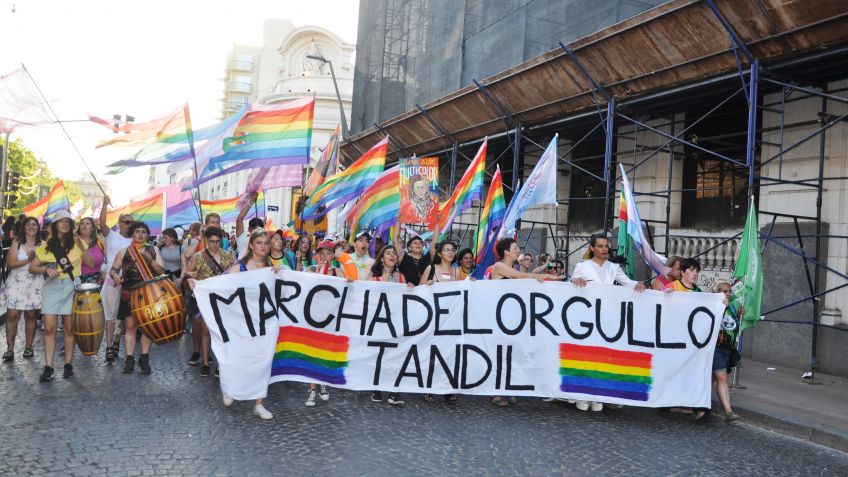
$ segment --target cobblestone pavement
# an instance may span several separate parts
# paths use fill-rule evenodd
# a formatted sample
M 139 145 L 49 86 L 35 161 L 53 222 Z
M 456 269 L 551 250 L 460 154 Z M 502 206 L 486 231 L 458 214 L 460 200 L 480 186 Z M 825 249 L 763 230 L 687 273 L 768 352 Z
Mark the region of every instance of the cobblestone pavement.
M 680 415 L 633 408 L 597 413 L 581 412 L 563 403 L 544 403 L 537 399 L 524 399 L 508 409 L 494 409 L 484 398 L 460 396 L 458 403 L 427 403 L 410 394 L 403 409 L 370 402 L 368 394 L 334 390 L 330 400 L 312 408 L 304 408 L 305 388 L 297 383 L 272 384 L 266 406 L 276 415 L 272 421 L 262 421 L 251 414 L 251 403 L 238 402 L 228 409 L 222 405 L 217 379 L 199 377 L 199 368 L 184 364 L 191 348 L 188 339 L 152 350 L 153 375 L 122 375 L 120 366 L 106 367 L 101 354 L 92 358 L 75 355 L 76 377 L 62 380 L 60 365 L 53 383 L 38 383 L 43 357 L 40 332 L 36 339 L 36 359 L 23 360 L 20 340 L 14 364 L 0 363 L 0 474 L 7 475 L 323 475 L 629 475 L 848 475 L 848 455 L 741 423 L 729 425 L 716 421 L 696 425 Z

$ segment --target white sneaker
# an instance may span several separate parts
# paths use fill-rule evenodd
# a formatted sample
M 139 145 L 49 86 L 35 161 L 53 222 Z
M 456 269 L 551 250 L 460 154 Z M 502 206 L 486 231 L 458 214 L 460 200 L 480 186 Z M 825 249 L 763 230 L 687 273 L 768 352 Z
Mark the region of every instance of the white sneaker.
M 544 397 L 546 398 L 542 398 L 542 402 L 551 402 L 555 401 L 555 398 L 551 397 Z
M 599 412 L 603 410 L 603 403 L 599 402 L 591 402 L 591 411 L 595 412 Z
M 229 397 L 230 396 L 223 395 L 223 404 L 227 407 L 231 406 L 232 405 L 234 401 L 233 398 Z
M 273 418 L 273 414 L 266 409 L 262 404 L 259 404 L 254 407 L 253 412 L 254 414 L 264 420 L 269 420 Z
M 578 401 L 574 404 L 578 410 L 584 411 L 588 411 L 589 407 L 589 402 L 587 401 Z
M 324 401 L 328 401 L 330 396 L 326 386 L 324 385 L 320 385 L 319 388 L 318 394 L 321 400 Z
M 317 395 L 316 391 L 312 389 L 311 388 L 308 392 L 308 396 L 306 402 L 305 401 L 305 406 L 309 407 L 313 407 L 316 405 L 316 401 Z

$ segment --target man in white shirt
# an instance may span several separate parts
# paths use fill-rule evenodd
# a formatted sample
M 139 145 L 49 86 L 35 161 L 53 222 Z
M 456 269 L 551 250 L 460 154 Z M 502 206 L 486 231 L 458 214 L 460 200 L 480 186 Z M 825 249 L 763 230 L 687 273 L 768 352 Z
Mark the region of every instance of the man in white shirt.
M 253 204 L 258 199 L 258 193 L 254 192 L 251 195 L 251 199 L 247 201 L 238 214 L 236 221 L 236 242 L 238 259 L 242 259 L 247 252 L 250 234 L 257 229 L 264 229 L 264 222 L 261 218 L 255 217 L 249 221 L 247 233 L 244 230 L 244 220 Z
M 575 267 L 571 282 L 576 285 L 582 287 L 589 283 L 612 285 L 616 283 L 633 289 L 638 292 L 645 291 L 644 283 L 630 279 L 619 265 L 608 261 L 609 255 L 609 240 L 604 234 L 593 234 L 590 239 L 589 248 L 589 259 L 579 263 Z M 603 411 L 603 402 L 576 401 L 576 408 L 584 412 L 591 407 L 591 411 Z
M 122 214 L 118 220 L 118 233 L 111 231 L 107 223 L 108 206 L 111 205 L 109 196 L 104 196 L 99 219 L 99 227 L 105 243 L 105 260 L 103 270 L 110 270 L 117 254 L 128 247 L 133 239 L 129 233 L 129 225 L 133 223 L 133 218 L 131 214 Z M 115 321 L 120 303 L 121 288 L 107 273 L 101 292 L 101 297 L 106 323 L 105 341 L 107 345 L 106 356 L 107 363 L 112 364 L 118 352 L 118 348 L 112 346 Z

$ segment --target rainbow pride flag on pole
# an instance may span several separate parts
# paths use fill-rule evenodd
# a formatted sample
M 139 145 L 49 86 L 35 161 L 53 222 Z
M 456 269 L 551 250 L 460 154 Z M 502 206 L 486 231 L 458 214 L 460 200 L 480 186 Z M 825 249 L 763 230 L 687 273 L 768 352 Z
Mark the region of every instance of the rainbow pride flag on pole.
M 60 210 L 70 210 L 70 203 L 62 180 L 58 180 L 54 185 L 46 196 L 34 203 L 24 208 L 21 212 L 28 216 L 37 217 L 48 217 L 56 212 Z
M 275 355 L 272 364 L 272 376 L 285 375 L 294 375 L 329 384 L 346 384 L 345 371 L 349 363 L 348 359 L 349 337 L 292 326 L 285 326 L 280 328 Z
M 89 115 L 89 120 L 102 125 L 111 129 L 119 134 L 112 139 L 99 142 L 96 148 L 114 145 L 133 147 L 142 147 L 128 159 L 109 164 L 113 168 L 130 167 L 164 163 L 183 160 L 193 157 L 194 152 L 193 143 L 193 137 L 188 102 L 175 111 L 157 119 L 143 123 L 125 123 L 115 128 L 110 121 L 94 116 Z
M 107 225 L 111 228 L 117 225 L 119 217 L 123 214 L 131 214 L 134 220 L 144 222 L 148 225 L 151 234 L 155 235 L 160 233 L 163 229 L 165 202 L 165 194 L 161 192 L 153 195 L 145 194 L 140 198 L 135 198 L 128 204 L 114 209 L 107 213 Z
M 505 201 L 502 183 L 502 175 L 498 165 L 489 187 L 486 200 L 480 216 L 480 223 L 475 233 L 474 244 L 474 253 L 477 258 L 477 263 L 479 263 L 483 254 L 478 254 L 489 242 L 494 230 L 499 227 L 505 214 Z
M 322 217 L 329 210 L 339 206 L 361 194 L 378 179 L 384 169 L 387 151 L 388 136 L 371 148 L 356 161 L 344 170 L 328 178 L 309 196 L 301 215 L 303 220 L 313 219 Z M 318 211 L 322 207 L 326 208 L 322 211 Z
M 240 196 L 217 200 L 201 200 L 200 205 L 204 214 L 217 213 L 221 216 L 221 223 L 232 223 L 236 222 L 240 209 L 238 206 Z M 266 209 L 265 205 L 264 192 L 260 190 L 254 206 L 249 209 L 246 219 L 250 219 L 256 217 L 264 217 Z
M 322 153 L 321 157 L 317 162 L 314 168 L 308 178 L 304 187 L 303 194 L 307 196 L 311 195 L 317 187 L 323 183 L 326 177 L 334 173 L 337 167 L 339 148 L 339 125 L 337 125 Z
M 559 350 L 560 360 L 561 391 L 567 393 L 575 393 L 618 398 L 639 401 L 648 401 L 652 383 L 652 357 L 651 353 L 624 351 L 601 347 L 562 343 Z
M 638 249 L 646 264 L 651 267 L 654 272 L 663 276 L 668 276 L 669 269 L 666 265 L 667 259 L 653 250 L 644 232 L 641 221 L 623 165 L 619 163 L 621 174 L 621 198 L 626 220 L 625 224 L 627 235 L 631 238 L 636 249 Z
M 485 174 L 487 143 L 487 139 L 485 139 L 471 163 L 456 186 L 448 200 L 439 206 L 439 220 L 438 229 L 440 237 L 446 234 L 456 216 L 471 207 L 473 200 L 481 200 Z
M 350 227 L 350 235 L 354 237 L 359 230 L 376 230 L 378 234 L 390 228 L 397 223 L 398 216 L 400 209 L 400 192 L 399 188 L 400 166 L 398 165 L 383 172 L 380 176 L 362 195 L 359 201 L 348 214 L 348 223 Z

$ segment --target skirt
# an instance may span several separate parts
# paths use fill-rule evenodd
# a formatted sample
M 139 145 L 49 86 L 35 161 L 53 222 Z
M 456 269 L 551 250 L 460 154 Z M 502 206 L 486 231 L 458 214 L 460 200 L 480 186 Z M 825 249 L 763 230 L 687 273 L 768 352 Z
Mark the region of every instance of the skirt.
M 42 290 L 42 301 L 41 312 L 45 315 L 71 315 L 72 309 L 74 290 L 74 282 L 66 278 L 62 279 L 54 279 L 46 281 Z

